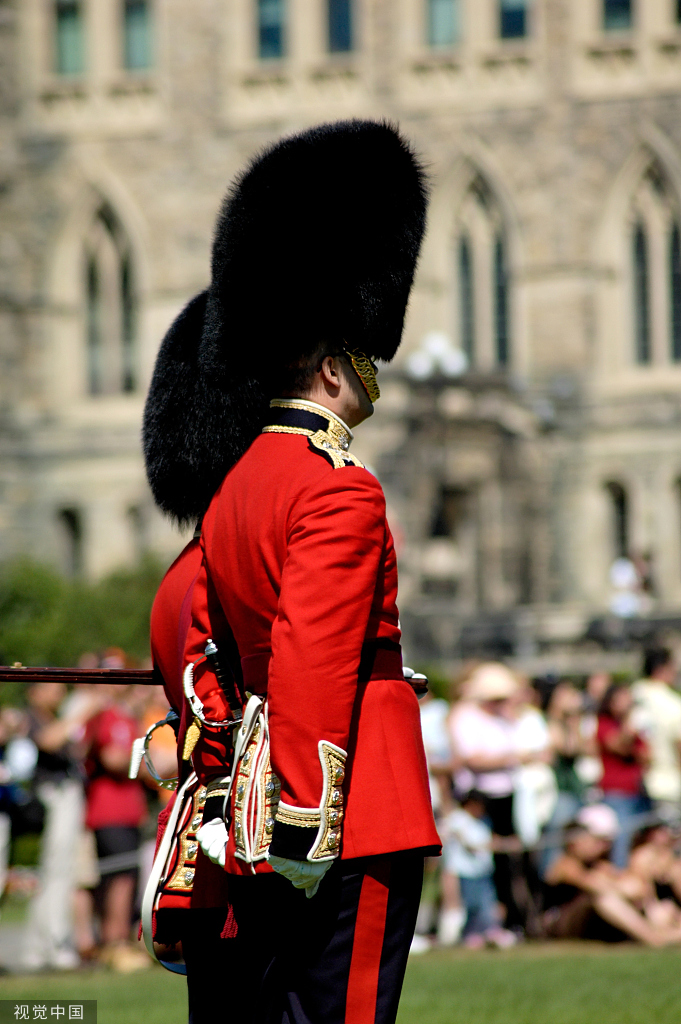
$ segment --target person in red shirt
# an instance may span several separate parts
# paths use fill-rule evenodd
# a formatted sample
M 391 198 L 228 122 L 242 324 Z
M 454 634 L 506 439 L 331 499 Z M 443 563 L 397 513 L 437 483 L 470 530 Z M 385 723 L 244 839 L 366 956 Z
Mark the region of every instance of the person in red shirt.
M 94 832 L 99 860 L 127 854 L 132 862 L 140 846 L 140 827 L 146 815 L 146 802 L 142 783 L 128 778 L 128 768 L 133 741 L 142 731 L 125 704 L 127 687 L 111 685 L 105 688 L 111 703 L 88 723 L 86 734 L 86 768 L 88 779 L 86 794 L 86 827 Z M 140 967 L 147 959 L 130 948 L 134 898 L 137 879 L 137 868 L 133 863 L 121 869 L 102 872 L 102 909 L 101 936 L 103 944 L 102 958 L 123 969 L 120 961 L 125 960 L 128 970 L 132 967 L 132 954 L 140 957 Z
M 620 831 L 613 842 L 612 859 L 617 867 L 624 869 L 627 865 L 632 835 L 636 828 L 635 819 L 652 808 L 644 789 L 643 772 L 648 763 L 648 751 L 645 741 L 635 728 L 631 718 L 633 700 L 630 688 L 622 684 L 615 683 L 610 686 L 604 696 L 598 717 L 597 742 L 603 768 L 601 783 L 605 802 L 616 812 Z

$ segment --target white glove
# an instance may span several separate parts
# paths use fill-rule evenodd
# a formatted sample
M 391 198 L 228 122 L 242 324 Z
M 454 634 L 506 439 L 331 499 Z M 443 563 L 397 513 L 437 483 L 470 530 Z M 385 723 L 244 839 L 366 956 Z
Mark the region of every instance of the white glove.
M 302 861 L 279 857 L 268 853 L 268 861 L 273 869 L 288 879 L 296 888 L 305 890 L 307 898 L 311 898 L 316 894 L 322 879 L 333 863 L 333 860 L 314 862 Z
M 225 854 L 228 837 L 228 831 L 222 818 L 215 818 L 202 825 L 196 835 L 201 849 L 207 858 L 224 869 L 225 863 Z

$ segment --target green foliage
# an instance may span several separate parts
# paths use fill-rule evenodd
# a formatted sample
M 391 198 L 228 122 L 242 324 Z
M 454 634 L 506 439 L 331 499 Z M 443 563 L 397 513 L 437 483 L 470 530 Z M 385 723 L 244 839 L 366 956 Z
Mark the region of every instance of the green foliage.
M 12 840 L 10 861 L 12 865 L 16 866 L 37 867 L 39 860 L 41 838 L 40 834 L 34 833 L 25 833 L 16 837 Z
M 121 646 L 133 659 L 142 660 L 149 655 L 149 617 L 152 601 L 163 574 L 163 567 L 154 559 L 148 558 L 137 568 L 120 570 L 95 583 L 61 578 L 53 569 L 22 558 L 5 564 L 0 569 L 0 662 L 7 665 L 17 661 L 27 665 L 74 666 L 85 651 L 99 651 L 109 646 Z M 12 699 L 9 688 L 5 687 L 0 700 Z

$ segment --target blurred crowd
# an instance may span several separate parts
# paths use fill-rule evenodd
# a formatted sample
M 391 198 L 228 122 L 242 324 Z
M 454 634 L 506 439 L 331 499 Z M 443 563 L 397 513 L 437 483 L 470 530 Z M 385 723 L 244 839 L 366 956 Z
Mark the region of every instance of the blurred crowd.
M 429 860 L 413 952 L 460 943 L 470 948 L 512 946 L 523 938 L 633 939 L 654 947 L 681 942 L 681 694 L 675 689 L 678 667 L 670 649 L 655 646 L 644 653 L 641 678 L 630 685 L 599 672 L 586 679 L 521 678 L 501 662 L 473 663 L 456 680 L 450 701 L 428 694 L 421 700 L 421 718 L 435 812 L 444 848 L 443 858 Z M 22 970 L 71 969 L 85 962 L 99 962 L 120 973 L 144 969 L 152 964 L 136 940 L 142 886 L 152 866 L 157 815 L 169 796 L 142 767 L 138 780 L 127 778 L 133 740 L 166 716 L 168 705 L 160 687 L 43 683 L 27 686 L 24 705 L 0 710 L 0 895 L 12 889 L 12 852 L 23 835 L 39 836 L 28 917 L 19 957 Z M 162 778 L 176 773 L 175 737 L 170 728 L 154 733 L 153 761 Z M 100 656 L 84 655 L 80 667 L 128 668 L 124 652 L 111 647 Z
M 72 969 L 84 962 L 98 962 L 123 973 L 150 967 L 151 962 L 136 940 L 141 884 L 152 864 L 158 810 L 171 794 L 160 789 L 143 768 L 137 780 L 127 778 L 133 740 L 168 713 L 168 705 L 160 687 L 78 684 L 69 689 L 62 683 L 45 681 L 27 686 L 24 707 L 3 707 L 0 716 L 0 895 L 8 888 L 12 843 L 24 835 L 39 835 L 35 883 L 18 963 L 24 971 Z M 175 737 L 169 728 L 155 733 L 154 763 L 163 776 L 176 774 Z M 125 652 L 112 647 L 99 656 L 88 654 L 81 659 L 81 668 L 126 668 Z
M 455 683 L 452 701 L 428 695 L 422 700 L 421 715 L 434 807 L 444 847 L 443 857 L 429 862 L 413 952 L 423 952 L 436 944 L 507 948 L 523 938 L 633 939 L 654 947 L 681 943 L 681 695 L 675 688 L 678 669 L 673 651 L 658 645 L 644 652 L 641 678 L 631 685 L 600 672 L 585 679 L 521 678 L 500 662 L 471 664 Z

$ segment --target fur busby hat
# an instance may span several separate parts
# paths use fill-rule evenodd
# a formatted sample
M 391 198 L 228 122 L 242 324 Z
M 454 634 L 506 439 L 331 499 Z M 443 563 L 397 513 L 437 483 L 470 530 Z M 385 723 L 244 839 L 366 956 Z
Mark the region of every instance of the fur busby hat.
M 190 302 L 171 327 L 161 345 L 145 409 L 143 440 L 148 478 L 158 506 L 182 523 L 202 516 L 226 472 L 238 460 L 261 429 L 277 369 L 294 366 L 325 342 L 359 350 L 382 361 L 392 359 L 400 343 L 404 318 L 425 224 L 427 195 L 424 171 L 397 129 L 385 123 L 355 120 L 319 126 L 278 142 L 258 156 L 232 186 L 219 213 L 214 238 L 210 287 Z

